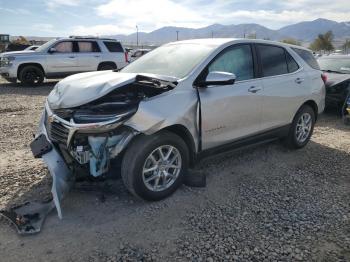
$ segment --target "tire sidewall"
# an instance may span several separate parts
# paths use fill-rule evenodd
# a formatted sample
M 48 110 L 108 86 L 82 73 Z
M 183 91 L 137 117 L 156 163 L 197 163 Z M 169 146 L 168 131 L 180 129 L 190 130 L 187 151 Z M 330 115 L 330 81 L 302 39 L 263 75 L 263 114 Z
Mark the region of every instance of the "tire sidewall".
M 35 66 L 25 66 L 25 67 L 21 69 L 19 76 L 21 83 L 25 85 L 38 85 L 42 83 L 44 79 L 44 74 L 41 69 Z M 26 81 L 24 78 L 25 73 L 26 73 L 30 70 L 34 70 L 38 77 L 40 77 L 40 79 L 37 83 L 33 82 Z
M 163 135 L 159 134 L 159 139 L 155 139 L 151 141 L 143 148 L 140 151 L 134 162 L 133 173 L 132 186 L 136 194 L 142 198 L 148 200 L 159 200 L 164 198 L 172 194 L 183 182 L 185 174 L 188 168 L 189 156 L 188 150 L 186 145 L 181 139 L 176 136 Z M 173 146 L 178 150 L 181 155 L 182 165 L 181 170 L 177 178 L 173 184 L 167 189 L 163 191 L 155 192 L 148 189 L 144 183 L 142 176 L 143 167 L 146 160 L 149 155 L 157 148 L 163 145 L 169 145 Z
M 300 148 L 304 147 L 309 141 L 313 133 L 315 122 L 315 113 L 311 107 L 307 106 L 303 106 L 298 112 L 295 117 L 293 122 L 292 131 L 292 141 L 295 146 L 295 147 Z M 300 118 L 304 113 L 309 113 L 311 116 L 312 120 L 312 124 L 310 132 L 306 140 L 303 142 L 302 143 L 297 140 L 296 133 L 297 124 Z

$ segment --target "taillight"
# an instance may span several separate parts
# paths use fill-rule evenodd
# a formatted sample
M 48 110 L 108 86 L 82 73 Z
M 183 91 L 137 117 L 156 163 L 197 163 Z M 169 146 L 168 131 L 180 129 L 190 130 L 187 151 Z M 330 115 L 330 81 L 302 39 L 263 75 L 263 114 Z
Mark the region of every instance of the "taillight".
M 127 64 L 128 60 L 128 52 L 125 52 L 125 61 Z
M 322 72 L 321 77 L 324 83 L 326 83 L 328 78 L 326 74 L 324 72 L 323 74 Z

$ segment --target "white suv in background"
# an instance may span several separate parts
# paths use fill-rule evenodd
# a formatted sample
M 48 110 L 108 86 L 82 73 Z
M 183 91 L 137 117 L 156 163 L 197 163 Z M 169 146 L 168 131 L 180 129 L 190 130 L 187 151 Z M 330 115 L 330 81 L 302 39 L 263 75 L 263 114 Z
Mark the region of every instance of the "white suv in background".
M 10 82 L 15 82 L 18 80 L 23 84 L 31 85 L 35 84 L 39 84 L 43 82 L 44 78 L 58 78 L 67 76 L 76 73 L 100 70 L 120 69 L 127 65 L 128 61 L 127 53 L 121 43 L 114 39 L 99 38 L 70 37 L 51 40 L 34 51 L 8 52 L 0 55 L 0 75 Z

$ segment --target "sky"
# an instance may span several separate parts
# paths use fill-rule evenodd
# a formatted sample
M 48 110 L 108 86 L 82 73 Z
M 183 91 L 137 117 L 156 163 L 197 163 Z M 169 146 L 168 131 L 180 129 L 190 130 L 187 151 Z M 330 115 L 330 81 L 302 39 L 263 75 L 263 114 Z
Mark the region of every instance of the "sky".
M 294 0 L 290 1 L 262 0 L 251 1 L 235 0 L 0 0 L 0 33 L 7 33 L 11 35 L 38 36 L 103 35 L 130 34 L 136 32 L 136 24 L 141 32 L 149 32 L 164 26 L 171 26 L 200 28 L 216 23 L 225 24 L 258 23 L 272 29 L 278 29 L 286 25 L 320 18 L 324 18 L 340 22 L 345 21 L 350 21 L 350 0 L 334 0 L 330 2 L 323 0 Z

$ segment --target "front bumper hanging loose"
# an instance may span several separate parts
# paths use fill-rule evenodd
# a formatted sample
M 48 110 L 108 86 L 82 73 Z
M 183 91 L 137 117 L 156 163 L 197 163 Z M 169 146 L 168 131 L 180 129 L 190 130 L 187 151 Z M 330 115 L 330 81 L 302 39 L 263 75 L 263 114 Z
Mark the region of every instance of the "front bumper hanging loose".
M 63 158 L 61 156 L 55 147 L 51 144 L 52 147 L 50 151 L 42 155 L 42 159 L 47 166 L 53 179 L 51 191 L 53 198 L 50 202 L 38 203 L 40 202 L 28 202 L 21 206 L 13 208 L 7 211 L 0 211 L 0 215 L 6 218 L 15 225 L 19 234 L 23 235 L 28 234 L 32 234 L 40 232 L 43 223 L 47 215 L 56 207 L 57 213 L 59 218 L 62 219 L 62 215 L 61 202 L 62 200 L 73 185 L 73 177 Z M 46 139 L 51 143 L 48 137 L 45 125 L 45 111 L 41 118 L 37 136 L 41 135 L 45 135 Z

